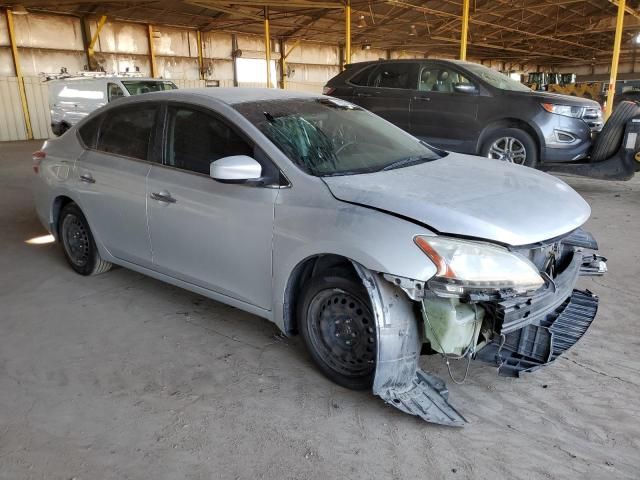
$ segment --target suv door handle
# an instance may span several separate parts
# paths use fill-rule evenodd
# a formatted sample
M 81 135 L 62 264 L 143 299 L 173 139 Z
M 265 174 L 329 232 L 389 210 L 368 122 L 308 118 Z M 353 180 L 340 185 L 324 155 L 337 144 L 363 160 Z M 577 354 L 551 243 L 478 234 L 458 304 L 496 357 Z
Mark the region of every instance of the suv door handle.
M 355 94 L 357 95 L 355 96 L 360 97 L 371 97 L 372 95 L 373 94 L 363 93 L 360 92 Z
M 79 176 L 80 181 L 91 184 L 95 183 L 95 179 L 93 178 L 91 174 L 83 174 Z
M 176 203 L 176 199 L 171 196 L 169 192 L 163 191 L 161 192 L 153 192 L 150 194 L 150 198 L 161 202 L 172 203 Z
M 413 100 L 420 101 L 426 101 L 426 102 L 430 101 L 430 97 L 420 96 L 415 96 L 414 95 Z

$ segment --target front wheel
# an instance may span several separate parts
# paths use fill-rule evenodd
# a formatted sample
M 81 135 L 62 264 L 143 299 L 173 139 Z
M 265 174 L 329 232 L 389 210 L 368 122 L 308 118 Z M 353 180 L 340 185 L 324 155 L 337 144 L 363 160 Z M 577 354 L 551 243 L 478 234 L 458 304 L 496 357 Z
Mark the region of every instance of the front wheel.
M 63 208 L 60 214 L 59 225 L 59 237 L 62 244 L 65 255 L 71 267 L 78 273 L 85 276 L 98 274 L 106 272 L 111 268 L 112 264 L 102 259 L 99 253 L 87 221 L 84 215 L 78 206 L 74 203 L 70 203 Z
M 502 128 L 490 132 L 484 141 L 481 150 L 481 155 L 486 157 L 505 161 L 535 168 L 537 164 L 538 160 L 536 144 L 530 135 L 522 130 L 515 128 Z
M 315 363 L 328 378 L 338 384 L 347 388 L 357 390 L 372 388 L 375 367 L 377 336 L 375 322 L 366 288 L 357 280 L 352 278 L 343 270 L 333 269 L 311 279 L 305 287 L 299 304 L 298 319 L 301 335 Z

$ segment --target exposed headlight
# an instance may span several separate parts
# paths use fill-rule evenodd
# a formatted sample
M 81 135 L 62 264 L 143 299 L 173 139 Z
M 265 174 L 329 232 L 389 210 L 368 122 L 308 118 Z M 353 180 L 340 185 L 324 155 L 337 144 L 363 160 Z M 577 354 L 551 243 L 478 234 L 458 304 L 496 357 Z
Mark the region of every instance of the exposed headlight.
M 429 283 L 430 288 L 438 295 L 449 296 L 458 296 L 470 293 L 494 293 L 500 290 L 511 290 L 520 294 L 537 290 L 545 283 L 537 269 L 529 260 L 504 248 L 495 245 L 443 237 L 416 236 L 414 240 L 417 246 L 433 261 L 437 268 L 437 273 Z
M 555 114 L 577 118 L 581 118 L 584 111 L 584 107 L 580 106 L 576 106 L 562 105 L 547 103 L 542 103 L 542 107 L 547 111 Z

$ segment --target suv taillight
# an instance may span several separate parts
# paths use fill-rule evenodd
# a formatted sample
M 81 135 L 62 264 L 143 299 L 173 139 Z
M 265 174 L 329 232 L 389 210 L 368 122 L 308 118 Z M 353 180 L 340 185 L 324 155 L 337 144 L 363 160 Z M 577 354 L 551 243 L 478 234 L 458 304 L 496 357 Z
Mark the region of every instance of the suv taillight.
M 335 90 L 336 89 L 332 87 L 328 87 L 326 85 L 323 89 L 323 94 L 326 95 L 331 95 Z
M 46 153 L 43 151 L 37 151 L 32 154 L 33 165 L 33 169 L 36 174 L 39 174 L 40 164 L 46 157 Z

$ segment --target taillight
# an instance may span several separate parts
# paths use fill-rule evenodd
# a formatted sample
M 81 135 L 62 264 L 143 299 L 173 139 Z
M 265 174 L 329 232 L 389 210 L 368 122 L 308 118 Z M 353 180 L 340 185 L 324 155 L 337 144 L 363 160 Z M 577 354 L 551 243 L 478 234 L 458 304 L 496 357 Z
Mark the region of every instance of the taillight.
M 40 164 L 46 157 L 46 153 L 43 151 L 37 151 L 32 154 L 33 165 L 33 169 L 36 174 L 39 174 Z
M 332 87 L 327 87 L 326 85 L 323 89 L 323 94 L 326 95 L 331 95 L 336 89 Z

